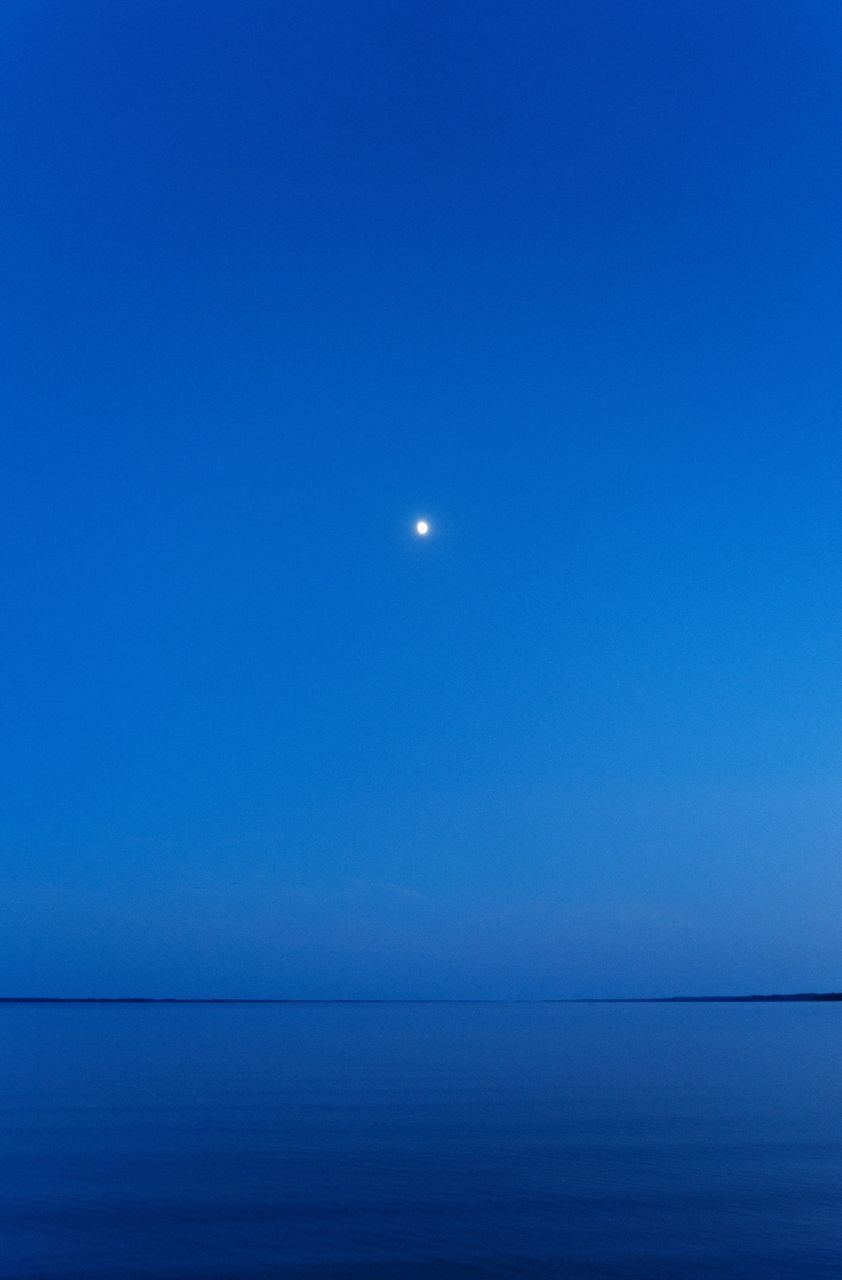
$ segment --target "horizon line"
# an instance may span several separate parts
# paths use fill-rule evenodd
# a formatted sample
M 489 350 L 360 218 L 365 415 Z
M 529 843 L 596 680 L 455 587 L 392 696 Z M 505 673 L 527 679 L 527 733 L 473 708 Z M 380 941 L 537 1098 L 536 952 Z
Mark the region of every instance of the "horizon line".
M 413 997 L 401 998 L 360 997 L 350 998 L 334 997 L 312 998 L 284 997 L 172 996 L 0 996 L 0 1004 L 134 1004 L 249 1005 L 402 1005 L 479 1004 L 511 1005 L 570 1004 L 709 1003 L 786 1002 L 842 1002 L 842 991 L 816 992 L 689 995 L 616 997 L 612 996 L 586 997 L 545 997 L 523 998 L 488 997 L 482 998 Z

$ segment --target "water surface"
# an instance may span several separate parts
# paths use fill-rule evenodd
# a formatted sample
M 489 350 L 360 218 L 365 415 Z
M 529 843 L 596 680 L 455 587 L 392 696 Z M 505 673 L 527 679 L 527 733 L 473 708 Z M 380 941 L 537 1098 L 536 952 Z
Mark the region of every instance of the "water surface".
M 3 1280 L 318 1280 L 420 1280 L 424 1277 L 568 1277 L 572 1278 L 837 1277 L 842 1273 L 842 1005 L 446 1005 L 6 1006 L 0 1009 L 0 1273 Z

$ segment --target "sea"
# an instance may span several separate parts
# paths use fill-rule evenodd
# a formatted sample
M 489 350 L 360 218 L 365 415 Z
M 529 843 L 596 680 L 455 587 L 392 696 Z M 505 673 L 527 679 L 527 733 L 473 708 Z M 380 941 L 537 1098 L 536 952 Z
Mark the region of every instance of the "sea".
M 0 1005 L 0 1277 L 9 1280 L 419 1280 L 427 1277 L 598 1280 L 776 1280 L 842 1277 L 842 1004 L 303 1003 L 299 1004 Z

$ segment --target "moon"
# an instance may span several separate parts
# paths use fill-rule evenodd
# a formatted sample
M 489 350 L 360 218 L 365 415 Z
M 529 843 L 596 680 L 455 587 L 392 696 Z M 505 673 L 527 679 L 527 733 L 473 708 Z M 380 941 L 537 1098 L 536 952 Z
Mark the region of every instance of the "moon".
M 420 537 L 426 537 L 430 531 L 430 526 L 428 521 L 424 519 L 419 519 L 415 524 L 415 532 Z

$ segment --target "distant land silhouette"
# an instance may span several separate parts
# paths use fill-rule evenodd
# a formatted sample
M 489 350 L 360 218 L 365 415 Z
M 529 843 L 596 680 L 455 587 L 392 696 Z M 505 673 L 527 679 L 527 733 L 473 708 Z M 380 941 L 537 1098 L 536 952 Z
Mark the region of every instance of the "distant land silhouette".
M 532 999 L 387 999 L 369 998 L 347 999 L 321 999 L 230 997 L 85 996 L 73 997 L 45 996 L 0 996 L 0 1004 L 60 1004 L 227 1005 L 238 1004 L 261 1005 L 375 1005 L 416 1004 L 420 1005 L 443 1004 L 591 1004 L 690 1003 L 815 1002 L 842 1002 L 842 992 L 806 992 L 784 994 L 643 996 L 639 997 L 567 997 Z

